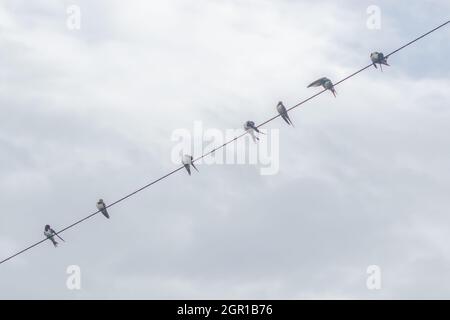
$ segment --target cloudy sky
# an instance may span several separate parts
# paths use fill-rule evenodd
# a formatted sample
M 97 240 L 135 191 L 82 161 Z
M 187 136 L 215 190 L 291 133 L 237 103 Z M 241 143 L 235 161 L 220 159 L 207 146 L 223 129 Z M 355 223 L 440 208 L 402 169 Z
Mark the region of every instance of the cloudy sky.
M 446 27 L 389 58 L 390 66 L 381 71 L 372 68 L 337 87 L 338 99 L 326 92 L 291 114 L 295 130 L 278 118 L 265 127 L 279 130 L 279 173 L 261 176 L 259 164 L 198 165 L 200 172 L 189 176 L 182 171 L 110 209 L 110 221 L 99 215 L 62 234 L 67 241 L 55 250 L 49 241 L 0 266 L 0 298 L 125 299 L 261 298 L 265 299 L 356 298 L 450 298 L 450 125 L 450 62 L 450 27 Z M 43 226 L 48 223 L 57 230 L 93 212 L 99 196 L 110 203 L 180 165 L 170 158 L 175 145 L 171 134 L 180 129 L 192 130 L 196 120 L 206 128 L 221 130 L 241 128 L 243 122 L 250 119 L 258 123 L 274 115 L 276 103 L 281 99 L 289 107 L 318 91 L 305 86 L 323 75 L 337 81 L 368 64 L 370 51 L 389 52 L 449 19 L 450 4 L 447 0 L 409 1 L 298 1 L 236 0 L 105 1 L 0 0 L 0 260 L 43 238 Z M 71 264 L 81 267 L 81 290 L 67 290 L 67 269 Z M 381 290 L 368 290 L 366 284 L 370 264 L 381 267 Z M 381 29 L 368 29 L 367 7 L 377 5 L 381 11 Z M 81 30 L 67 28 L 69 5 L 76 5 L 81 11 Z

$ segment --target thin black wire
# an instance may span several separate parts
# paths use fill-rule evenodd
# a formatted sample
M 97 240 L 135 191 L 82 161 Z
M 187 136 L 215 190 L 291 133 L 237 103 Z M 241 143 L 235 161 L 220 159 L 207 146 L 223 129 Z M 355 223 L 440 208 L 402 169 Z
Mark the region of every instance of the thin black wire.
M 136 190 L 129 194 L 110 204 L 106 208 L 111 207 L 141 191 L 162 180 L 184 168 L 184 166 L 182 166 L 161 177 Z M 100 210 L 99 210 L 77 221 L 55 233 L 56 236 L 67 230 L 87 220 L 101 212 Z M 20 251 L 9 257 L 1 261 L 0 260 L 0 265 L 7 261 L 27 251 L 48 240 L 49 239 L 45 238 L 41 240 Z
M 123 201 L 136 194 L 179 171 L 185 167 L 181 166 L 174 170 L 142 187 L 106 206 L 107 209 Z M 400 47 L 388 54 L 386 58 L 394 54 L 439 29 L 450 23 L 450 20 L 449 20 L 415 39 Z M 246 135 L 246 132 L 228 141 L 192 161 L 195 162 L 209 155 Z M 2 264 L 48 240 L 49 239 L 45 238 L 10 256 L 0 262 Z M 79 220 L 55 233 L 57 235 L 83 222 L 100 213 L 100 210 L 99 210 Z M 290 111 L 298 107 L 320 95 L 328 90 L 324 89 L 323 90 L 315 94 L 293 106 L 286 110 Z M 353 77 L 372 66 L 372 64 L 369 64 L 334 84 L 334 86 L 337 86 L 343 82 Z M 256 126 L 258 128 L 276 119 L 282 115 L 278 114 Z
M 424 34 L 417 38 L 411 41 L 397 49 L 387 55 L 386 57 L 390 57 L 389 56 L 394 54 L 399 51 L 415 42 L 421 39 L 435 31 L 448 24 L 449 22 L 450 24 L 450 20 L 448 20 L 448 21 L 440 25 Z

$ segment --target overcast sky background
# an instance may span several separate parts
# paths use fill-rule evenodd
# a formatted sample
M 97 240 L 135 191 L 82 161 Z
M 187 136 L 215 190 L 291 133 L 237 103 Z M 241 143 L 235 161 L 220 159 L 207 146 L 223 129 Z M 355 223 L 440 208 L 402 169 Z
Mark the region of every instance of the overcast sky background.
M 261 176 L 258 165 L 199 165 L 200 172 L 190 177 L 182 171 L 110 209 L 110 221 L 99 215 L 62 234 L 67 241 L 55 250 L 49 241 L 0 266 L 0 298 L 125 299 L 263 298 L 270 299 L 329 298 L 450 298 L 450 109 L 450 30 L 448 26 L 388 59 L 391 65 L 382 71 L 372 68 L 337 87 L 337 99 L 327 92 L 290 114 L 295 130 L 279 119 L 266 126 L 280 129 L 280 170 L 277 175 Z M 50 1 L 0 0 L 0 260 L 42 238 L 43 227 L 47 222 L 57 230 L 93 212 L 99 196 L 110 203 L 178 166 L 171 161 L 172 131 L 181 128 L 192 129 L 195 120 L 202 121 L 205 127 L 221 129 L 239 128 L 249 119 L 259 123 L 275 114 L 275 104 L 281 99 L 290 107 L 319 90 L 305 88 L 312 81 L 325 75 L 336 82 L 368 63 L 370 51 L 389 52 L 449 19 L 449 0 L 409 1 L 232 1 Z M 82 268 L 82 291 L 71 291 L 66 288 L 66 267 L 75 264 Z M 376 264 L 382 268 L 382 290 L 371 291 L 366 288 L 367 266 Z M 81 31 L 66 28 L 66 8 L 73 3 L 81 7 Z M 368 30 L 366 8 L 373 3 L 381 8 L 381 30 Z

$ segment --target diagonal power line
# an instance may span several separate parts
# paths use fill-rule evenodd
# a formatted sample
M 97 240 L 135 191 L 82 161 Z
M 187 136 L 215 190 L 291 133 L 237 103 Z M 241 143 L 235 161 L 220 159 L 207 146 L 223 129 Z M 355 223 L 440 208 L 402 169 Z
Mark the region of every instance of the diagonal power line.
M 144 190 L 181 170 L 185 167 L 181 166 L 170 172 L 132 192 L 105 207 L 109 208 L 119 203 Z M 386 58 L 398 52 L 423 38 L 450 23 L 450 20 L 449 20 L 433 29 L 418 37 L 393 51 L 386 56 Z M 0 261 L 0 265 L 35 247 L 48 240 L 47 238 L 44 238 L 6 258 Z M 194 162 L 198 161 L 220 149 L 224 148 L 229 144 L 237 140 L 246 135 L 246 133 L 241 134 L 197 158 L 192 161 Z M 72 228 L 98 214 L 99 210 L 65 227 L 56 233 L 57 235 L 67 230 Z M 323 90 L 313 95 L 293 106 L 287 109 L 287 112 L 297 108 L 328 90 L 324 89 Z M 336 86 L 349 79 L 364 71 L 372 66 L 372 63 L 371 63 L 337 82 L 333 85 Z M 258 125 L 257 128 L 261 127 L 281 116 L 278 114 Z

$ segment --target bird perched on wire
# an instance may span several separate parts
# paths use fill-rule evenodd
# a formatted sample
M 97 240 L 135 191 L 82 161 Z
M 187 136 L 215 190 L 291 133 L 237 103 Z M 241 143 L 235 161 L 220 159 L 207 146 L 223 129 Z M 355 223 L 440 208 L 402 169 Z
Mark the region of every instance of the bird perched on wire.
M 66 241 L 60 237 L 50 226 L 51 225 L 45 225 L 44 231 L 44 235 L 50 240 L 51 240 L 54 246 L 57 247 L 58 245 L 58 243 L 54 238 L 55 235 L 64 242 Z
M 290 125 L 294 126 L 287 112 L 286 108 L 282 102 L 278 102 L 277 107 L 276 107 L 278 112 L 280 115 L 288 125 Z
M 109 219 L 110 217 L 108 212 L 106 208 L 106 206 L 103 200 L 104 199 L 99 199 L 96 205 L 98 210 L 107 218 Z
M 191 174 L 190 166 L 192 166 L 198 173 L 198 169 L 195 166 L 193 162 L 193 157 L 190 155 L 183 155 L 182 159 L 182 163 L 190 176 Z
M 254 142 L 258 142 L 256 141 L 260 139 L 255 135 L 255 132 L 262 134 L 264 134 L 254 125 L 256 124 L 252 121 L 246 121 L 244 124 L 244 128 L 251 136 Z
M 337 93 L 331 80 L 325 77 L 323 77 L 315 81 L 308 85 L 308 89 L 310 87 L 315 87 L 322 86 L 323 88 L 331 91 L 335 97 Z
M 382 65 L 390 66 L 387 62 L 387 57 L 385 57 L 383 53 L 377 52 L 373 52 L 370 56 L 372 63 L 376 69 L 378 63 L 380 65 L 380 69 L 382 72 Z

